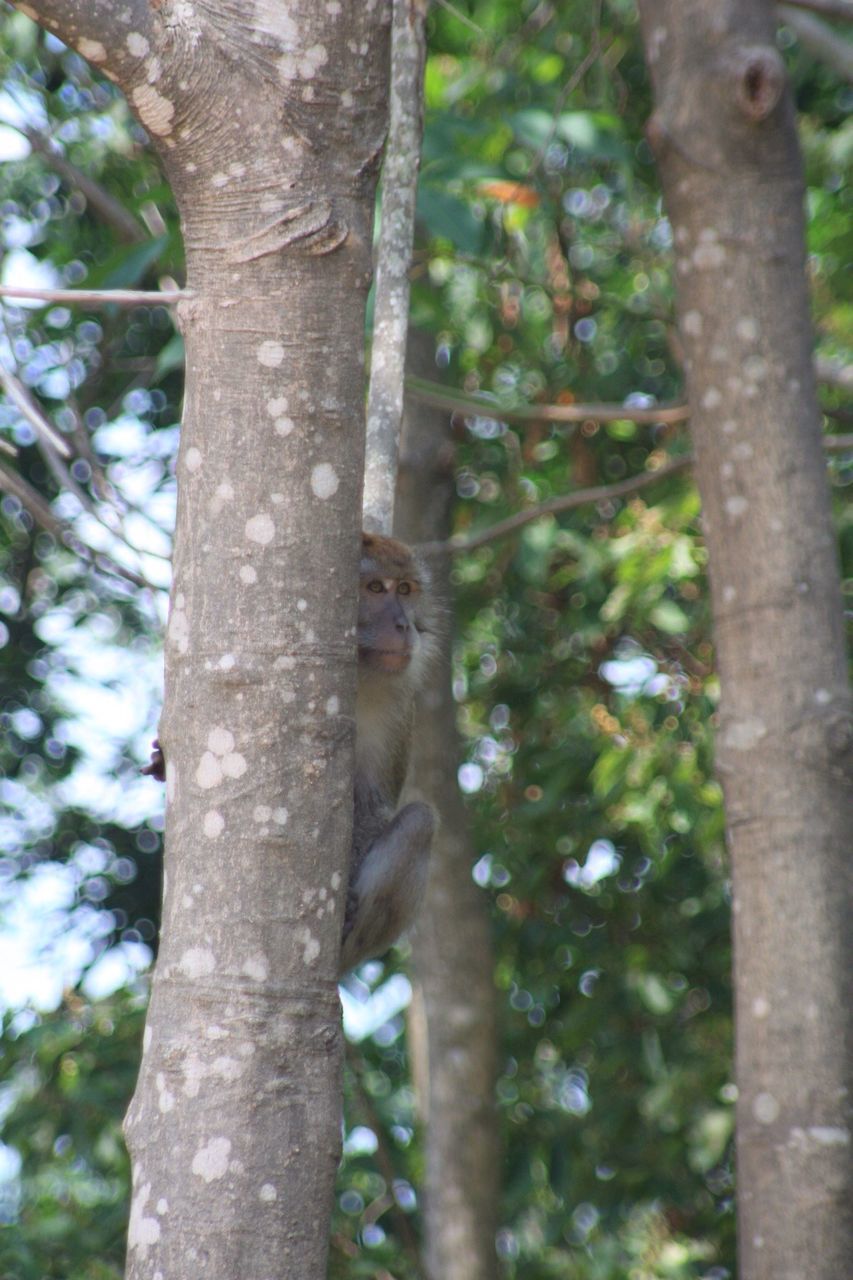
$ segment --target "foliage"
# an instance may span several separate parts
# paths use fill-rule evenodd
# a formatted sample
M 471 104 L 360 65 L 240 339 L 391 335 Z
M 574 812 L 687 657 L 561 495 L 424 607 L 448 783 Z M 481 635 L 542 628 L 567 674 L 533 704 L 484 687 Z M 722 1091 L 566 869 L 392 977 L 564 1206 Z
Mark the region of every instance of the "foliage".
M 503 1027 L 500 1109 L 507 1173 L 499 1245 L 507 1277 L 600 1280 L 720 1280 L 732 1271 L 732 1107 L 728 908 L 720 794 L 711 770 L 716 688 L 697 497 L 684 472 L 633 498 L 598 502 L 456 558 L 456 690 L 465 755 L 460 771 L 479 852 L 474 878 L 493 900 Z M 0 459 L 47 501 L 60 527 L 44 533 L 16 496 L 0 500 L 0 786 L 8 814 L 0 824 L 7 908 L 46 869 L 64 867 L 71 890 L 65 924 L 86 940 L 82 964 L 91 968 L 109 944 L 154 946 L 159 894 L 159 795 L 136 777 L 157 695 L 156 657 L 181 384 L 179 339 L 165 310 L 4 307 L 4 353 L 73 449 L 67 475 L 52 465 L 15 408 L 0 404 L 0 436 L 19 450 Z M 643 130 L 649 102 L 634 5 L 466 0 L 432 9 L 412 320 L 436 333 L 443 378 L 506 405 L 606 401 L 646 406 L 680 398 L 682 385 L 669 270 L 669 235 Z M 132 993 L 96 1001 L 75 992 L 55 1011 L 8 1019 L 4 1031 L 2 1139 L 20 1154 L 20 1173 L 7 1178 L 0 1275 L 95 1280 L 120 1275 L 127 1170 L 118 1128 L 133 1086 L 142 1005 Z M 7 16 L 0 53 L 8 119 L 19 109 L 55 138 L 64 155 L 138 218 L 142 238 L 132 244 L 35 151 L 0 167 L 4 246 L 60 284 L 151 286 L 182 271 L 176 212 L 146 138 L 111 85 L 20 14 Z M 347 1077 L 347 1134 L 333 1238 L 332 1276 L 415 1276 L 421 1143 L 399 1002 L 352 1046 Z M 459 419 L 456 432 L 457 531 L 479 534 L 504 516 L 566 491 L 636 476 L 687 450 L 682 426 L 535 422 L 516 429 L 483 416 Z M 780 36 L 797 94 L 808 181 L 809 249 L 820 350 L 846 359 L 851 302 L 840 267 L 849 253 L 850 132 L 839 87 L 784 28 Z M 387 999 L 389 970 L 371 965 L 359 990 L 368 1010 Z M 850 462 L 830 464 L 845 554 L 852 526 L 841 508 Z M 838 389 L 823 391 L 829 429 L 845 422 Z M 141 591 L 104 564 L 103 553 L 154 584 Z M 98 704 L 101 729 L 87 721 L 89 702 Z

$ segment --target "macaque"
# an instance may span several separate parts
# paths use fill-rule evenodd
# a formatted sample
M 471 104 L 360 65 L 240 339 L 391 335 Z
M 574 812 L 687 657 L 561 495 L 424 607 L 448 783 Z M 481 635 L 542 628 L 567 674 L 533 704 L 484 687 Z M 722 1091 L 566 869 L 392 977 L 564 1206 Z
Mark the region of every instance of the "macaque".
M 358 666 L 354 816 L 348 890 L 339 973 L 343 976 L 361 963 L 385 952 L 413 921 L 425 886 L 435 818 L 431 806 L 416 801 L 395 812 L 406 775 L 413 728 L 415 696 L 425 681 L 437 644 L 438 607 L 432 598 L 428 573 L 409 547 L 395 539 L 365 532 L 362 536 L 357 636 Z M 141 771 L 163 781 L 166 761 L 156 740 L 150 764 Z

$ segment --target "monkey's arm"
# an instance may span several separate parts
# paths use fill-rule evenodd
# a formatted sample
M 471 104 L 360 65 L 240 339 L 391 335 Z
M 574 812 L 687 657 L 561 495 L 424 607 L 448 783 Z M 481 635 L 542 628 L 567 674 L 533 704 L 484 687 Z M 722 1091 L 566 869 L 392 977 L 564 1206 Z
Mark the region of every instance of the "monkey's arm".
M 361 963 L 386 951 L 414 920 L 426 884 L 430 848 L 435 825 L 434 811 L 424 803 L 412 803 L 400 810 L 370 847 L 353 874 L 347 906 L 339 973 L 341 977 Z

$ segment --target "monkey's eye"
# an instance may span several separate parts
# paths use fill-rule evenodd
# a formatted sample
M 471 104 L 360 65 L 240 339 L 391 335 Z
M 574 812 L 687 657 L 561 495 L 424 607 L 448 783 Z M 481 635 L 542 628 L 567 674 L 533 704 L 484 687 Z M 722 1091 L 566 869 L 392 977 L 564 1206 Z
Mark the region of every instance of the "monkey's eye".
M 374 593 L 382 593 L 384 590 L 384 586 L 381 580 L 374 579 L 367 583 L 367 590 Z
M 405 581 L 401 581 L 397 587 L 397 595 L 409 595 L 412 589 L 411 584 Z

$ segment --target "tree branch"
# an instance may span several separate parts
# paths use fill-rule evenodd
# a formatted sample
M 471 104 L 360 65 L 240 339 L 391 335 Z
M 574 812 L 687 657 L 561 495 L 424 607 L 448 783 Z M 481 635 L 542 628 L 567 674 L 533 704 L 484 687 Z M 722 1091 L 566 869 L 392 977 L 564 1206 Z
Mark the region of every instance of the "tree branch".
M 853 44 L 839 36 L 838 32 L 824 20 L 812 14 L 799 11 L 793 4 L 785 3 L 778 6 L 779 16 L 794 32 L 802 44 L 812 55 L 825 64 L 837 75 L 848 83 L 853 82 Z
M 161 7 L 146 0 L 127 0 L 119 7 L 111 0 L 11 0 L 15 7 L 73 48 L 101 72 L 106 70 L 125 83 L 122 73 L 140 62 L 124 45 L 129 31 L 153 43 L 156 35 L 153 12 Z
M 67 184 L 78 189 L 84 196 L 90 209 L 106 224 L 114 229 L 121 240 L 127 243 L 139 243 L 147 239 L 146 232 L 134 216 L 100 184 L 67 159 L 50 136 L 32 127 L 26 127 L 23 131 L 31 146 L 59 176 Z
M 190 290 L 173 289 L 161 291 L 62 289 L 20 287 L 12 285 L 0 285 L 0 297 L 17 298 L 42 302 L 46 305 L 61 304 L 77 304 L 96 307 L 110 305 L 126 306 L 149 305 L 174 305 L 183 300 L 191 299 L 196 295 Z
M 673 459 L 654 470 L 642 473 L 613 484 L 588 488 L 557 496 L 506 518 L 480 533 L 468 536 L 458 534 L 445 542 L 432 542 L 421 544 L 418 549 L 425 555 L 455 554 L 472 550 L 508 535 L 545 515 L 561 513 L 585 505 L 627 496 L 693 466 L 693 455 L 688 453 Z M 824 436 L 824 450 L 828 453 L 853 451 L 853 433 Z
M 0 364 L 0 383 L 9 398 L 25 419 L 29 422 L 39 439 L 45 442 L 59 455 L 67 459 L 72 456 L 72 451 L 64 438 L 48 420 L 30 393 L 15 375 Z
M 422 130 L 422 95 L 426 43 L 424 26 L 427 0 L 394 0 L 393 11 L 389 132 L 381 181 L 381 217 L 375 290 L 373 334 L 367 413 L 365 470 L 363 506 L 366 526 L 387 534 L 391 532 L 403 401 L 404 374 L 409 304 L 409 270 L 413 242 L 417 183 Z
M 853 3 L 849 0 L 789 0 L 790 4 L 800 8 L 810 10 L 827 18 L 853 22 Z
M 506 407 L 486 397 L 453 390 L 425 379 L 409 375 L 405 379 L 406 392 L 420 402 L 443 410 L 488 418 L 497 421 L 521 424 L 533 422 L 633 421 L 639 423 L 678 423 L 688 419 L 689 411 L 687 404 L 672 404 L 644 407 L 610 404 L 543 404 Z

